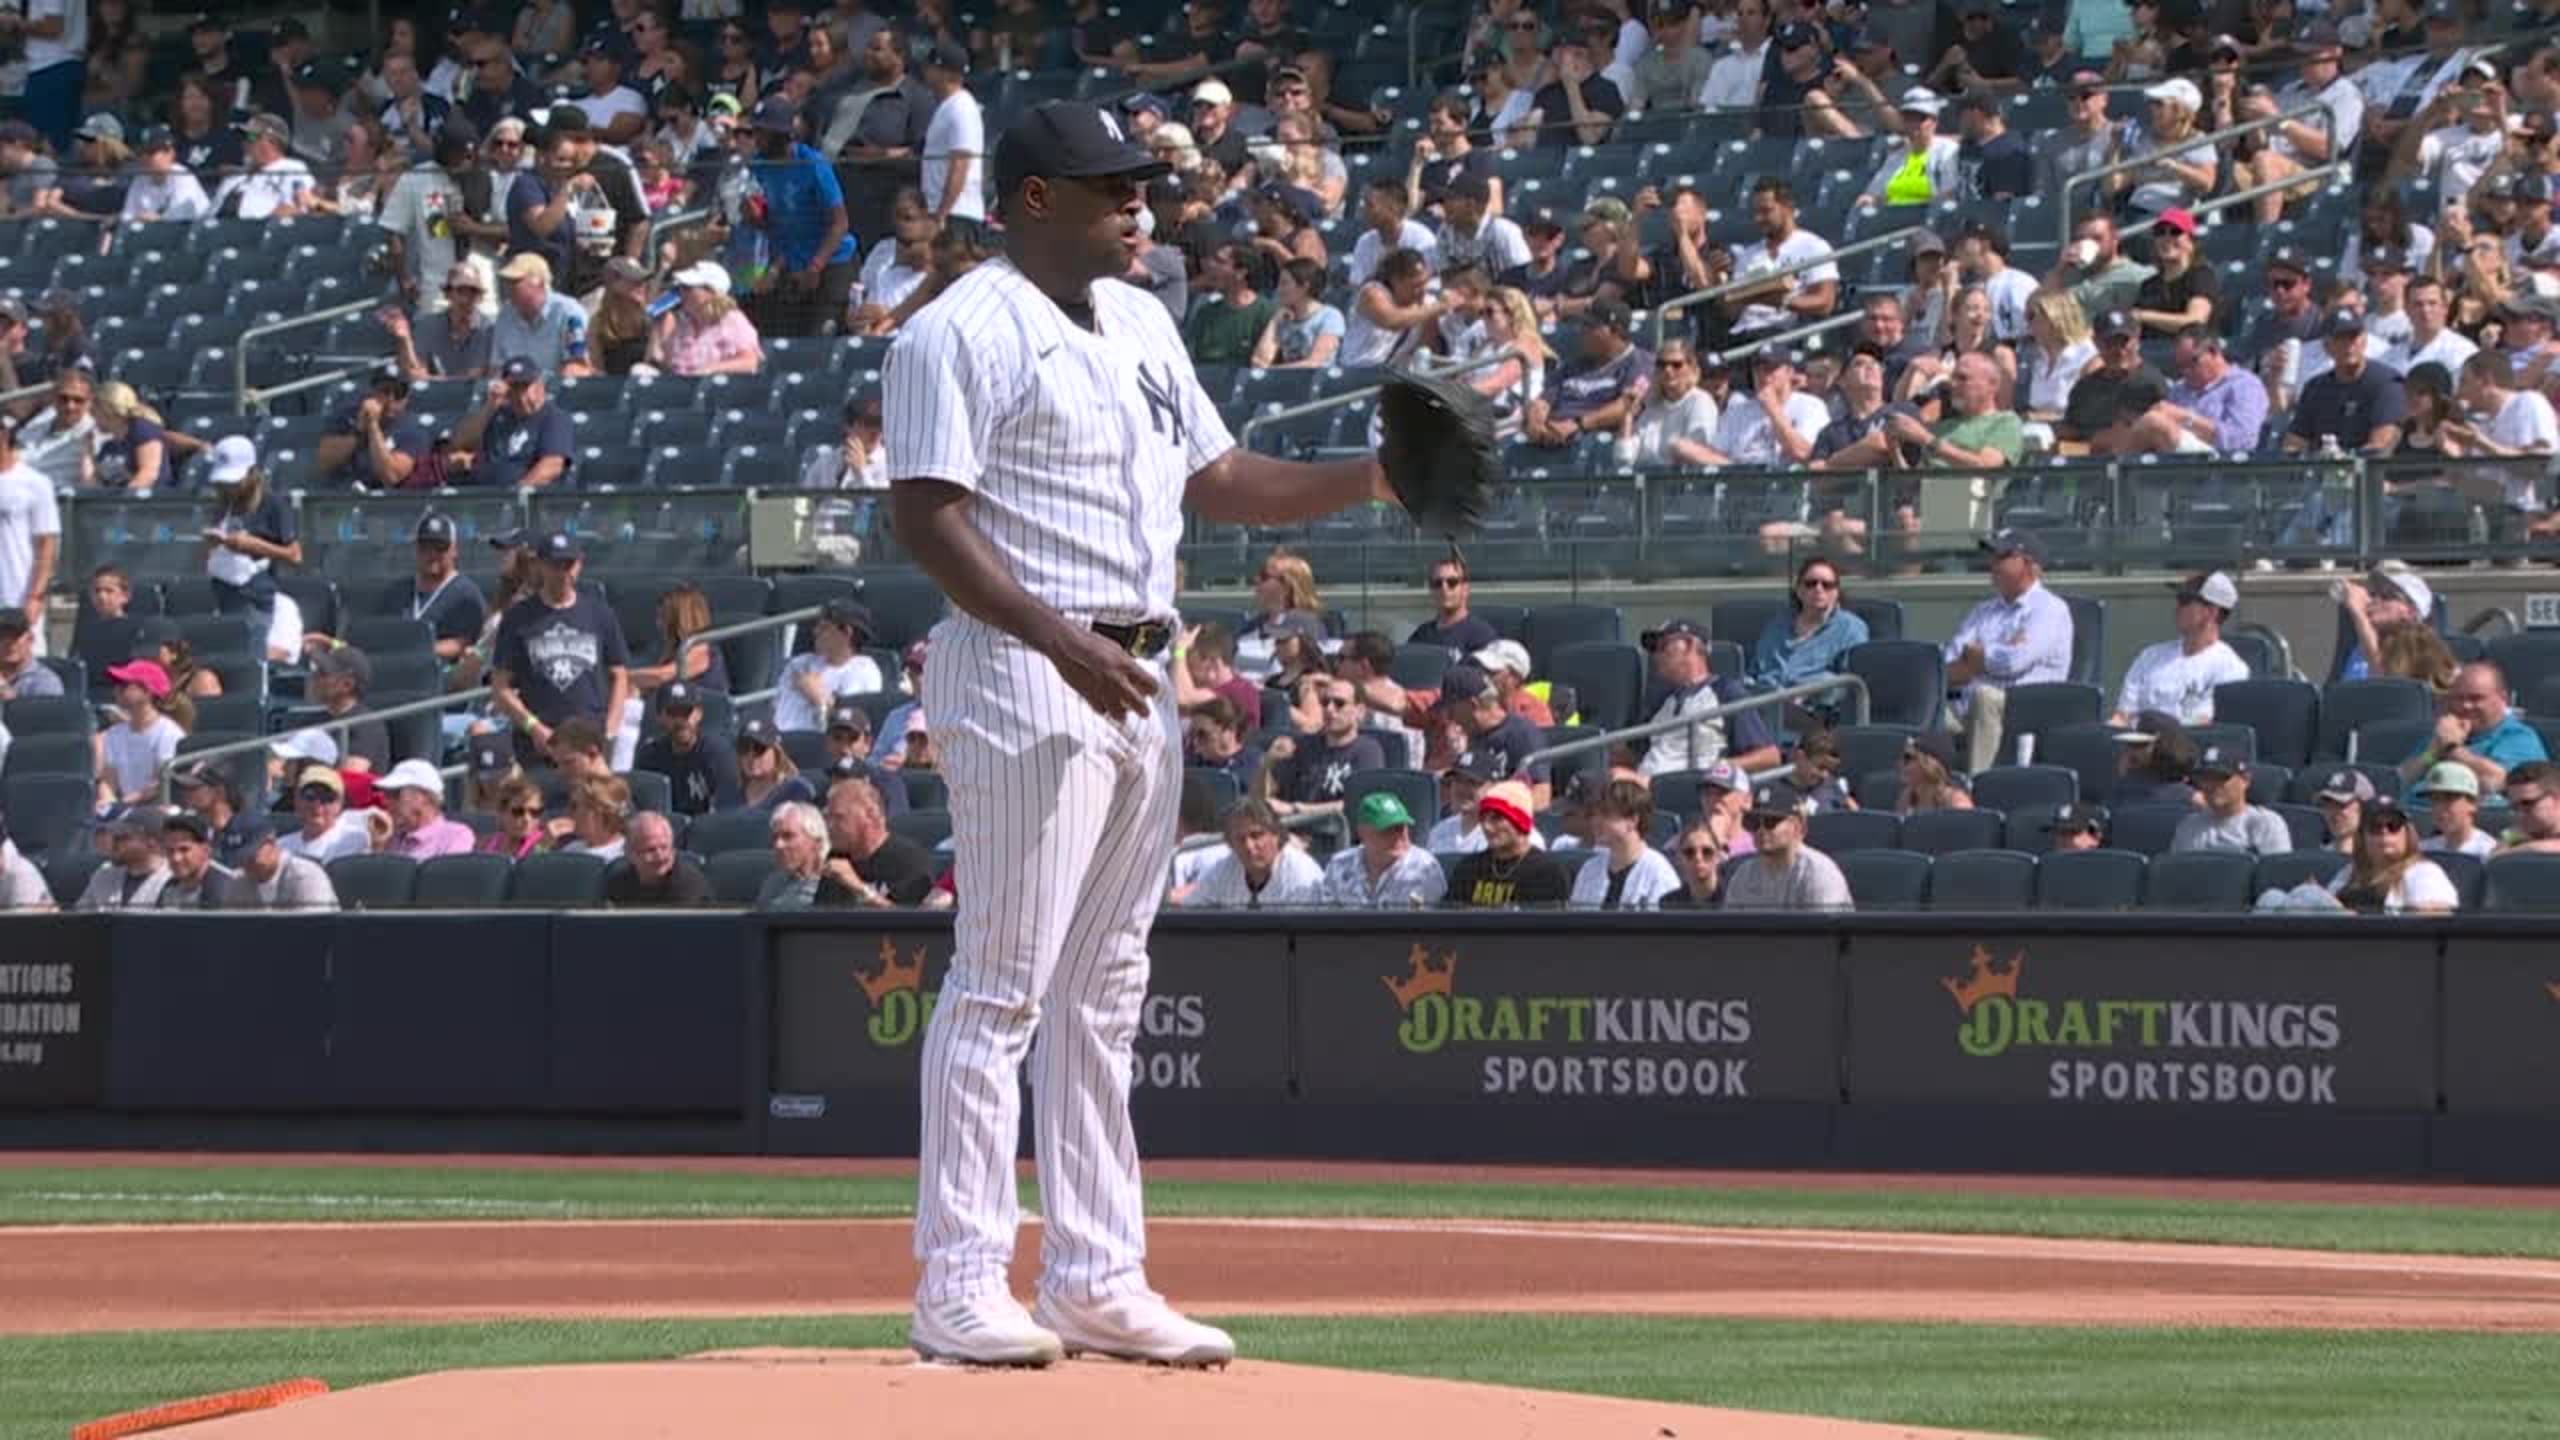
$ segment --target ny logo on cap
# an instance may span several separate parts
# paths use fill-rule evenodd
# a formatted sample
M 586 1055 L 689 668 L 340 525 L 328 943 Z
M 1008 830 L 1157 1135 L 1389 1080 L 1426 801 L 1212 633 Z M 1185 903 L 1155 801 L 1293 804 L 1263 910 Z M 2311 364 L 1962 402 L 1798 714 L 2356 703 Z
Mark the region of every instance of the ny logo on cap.
M 1096 112 L 1102 126 L 1114 141 L 1125 143 L 1126 137 L 1120 124 L 1115 115 L 1106 110 L 1101 110 Z

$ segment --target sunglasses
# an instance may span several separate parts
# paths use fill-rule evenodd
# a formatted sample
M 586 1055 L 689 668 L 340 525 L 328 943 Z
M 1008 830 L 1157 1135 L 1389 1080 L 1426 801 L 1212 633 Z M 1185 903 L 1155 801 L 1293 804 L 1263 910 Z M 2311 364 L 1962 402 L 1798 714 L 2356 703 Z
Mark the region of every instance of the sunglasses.
M 2362 828 L 2365 834 L 2398 834 L 2408 829 L 2408 823 L 2402 816 L 2386 815 L 2367 819 L 2363 824 Z
M 2560 792 L 2546 792 L 2528 795 L 2509 791 L 2507 797 L 2512 807 L 2519 808 L 2530 808 Z
M 539 818 L 543 813 L 542 807 L 538 806 L 512 807 L 507 813 L 512 816 L 520 818 Z
M 1683 370 L 1689 368 L 1686 361 L 1675 359 L 1658 360 L 1656 367 L 1657 371 L 1666 371 Z
M 1325 697 L 1320 702 L 1321 708 L 1329 710 L 1340 709 L 1348 709 L 1353 707 L 1354 702 L 1350 700 L 1332 697 Z
M 1806 577 L 1798 582 L 1799 588 L 1810 590 L 1838 590 L 1840 582 L 1835 579 L 1827 579 L 1816 577 Z
M 1430 588 L 1439 589 L 1452 589 L 1461 587 L 1467 583 L 1464 577 L 1433 577 L 1429 582 Z
M 1692 859 L 1707 859 L 1720 858 L 1722 852 L 1714 846 L 1689 846 L 1680 848 L 1677 853 L 1681 858 Z
M 323 787 L 315 787 L 302 788 L 297 794 L 300 800 L 317 804 L 322 803 L 338 803 L 343 799 L 338 793 Z
M 1746 815 L 1745 822 L 1746 828 L 1754 832 L 1776 828 L 1793 817 L 1791 812 L 1755 812 Z
M 2266 281 L 2270 288 L 2281 290 L 2291 290 L 2299 287 L 2304 283 L 2301 276 L 2269 276 Z

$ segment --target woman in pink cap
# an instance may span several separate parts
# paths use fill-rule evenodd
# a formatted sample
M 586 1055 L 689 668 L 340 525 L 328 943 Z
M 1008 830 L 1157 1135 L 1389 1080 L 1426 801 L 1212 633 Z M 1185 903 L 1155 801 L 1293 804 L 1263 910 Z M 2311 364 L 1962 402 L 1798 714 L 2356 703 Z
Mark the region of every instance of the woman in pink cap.
M 186 730 L 162 708 L 172 692 L 168 671 L 155 660 L 136 659 L 108 669 L 107 676 L 117 684 L 115 699 L 124 719 L 95 737 L 98 798 L 102 806 L 141 803 L 156 795 L 160 772 L 174 757 Z

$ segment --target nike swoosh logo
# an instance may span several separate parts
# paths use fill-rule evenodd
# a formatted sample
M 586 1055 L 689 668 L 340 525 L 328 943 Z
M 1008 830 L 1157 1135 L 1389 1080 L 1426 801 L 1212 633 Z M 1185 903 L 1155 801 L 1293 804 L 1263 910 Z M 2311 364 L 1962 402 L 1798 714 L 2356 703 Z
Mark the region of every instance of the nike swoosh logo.
M 1054 343 L 1038 351 L 1035 358 L 1039 360 L 1045 360 L 1060 348 L 1058 344 Z

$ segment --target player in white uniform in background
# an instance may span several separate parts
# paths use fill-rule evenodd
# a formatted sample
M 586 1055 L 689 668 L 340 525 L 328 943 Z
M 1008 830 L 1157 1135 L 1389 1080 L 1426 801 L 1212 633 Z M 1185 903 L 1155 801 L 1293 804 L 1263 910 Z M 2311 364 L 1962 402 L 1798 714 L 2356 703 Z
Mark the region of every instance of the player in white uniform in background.
M 1174 564 L 1184 505 L 1215 521 L 1280 525 L 1392 495 L 1373 459 L 1304 466 L 1236 449 L 1161 303 L 1120 281 L 1136 251 L 1142 181 L 1167 173 L 1106 111 L 1062 100 L 1026 112 L 998 140 L 992 165 L 1010 253 L 974 268 L 903 328 L 887 361 L 885 416 L 896 532 L 956 608 L 933 632 L 935 732 L 951 794 L 958 900 L 955 955 L 921 1054 L 922 1134 L 916 1249 L 923 1266 L 910 1341 L 930 1359 L 1037 1365 L 1082 1350 L 1180 1364 L 1223 1363 L 1234 1351 L 1226 1333 L 1184 1318 L 1148 1289 L 1138 1156 L 1128 1114 L 1132 1051 L 1148 976 L 1147 936 L 1163 894 L 1182 780 L 1181 729 L 1167 662 L 1175 634 Z M 1020 1067 L 1031 1060 L 1043 1233 L 1036 1311 L 1025 1312 L 1006 1284 L 1019 1221 L 1014 1171 Z

